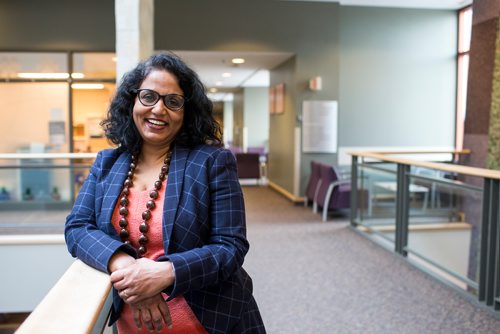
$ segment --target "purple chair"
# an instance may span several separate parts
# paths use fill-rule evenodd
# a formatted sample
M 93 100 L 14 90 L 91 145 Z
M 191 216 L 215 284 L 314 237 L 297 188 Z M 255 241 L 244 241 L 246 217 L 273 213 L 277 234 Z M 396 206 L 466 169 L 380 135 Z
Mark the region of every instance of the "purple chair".
M 319 188 L 319 185 L 321 181 L 320 176 L 320 163 L 316 161 L 312 160 L 310 163 L 311 171 L 306 189 L 305 194 L 306 195 L 305 202 L 305 206 L 309 206 L 309 203 L 314 203 L 314 200 L 316 195 Z
M 238 178 L 243 179 L 254 179 L 258 180 L 261 176 L 260 165 L 260 155 L 257 153 L 237 153 L 235 154 L 237 165 Z
M 340 175 L 333 165 L 320 164 L 320 176 L 321 182 L 319 185 L 313 206 L 313 211 L 317 212 L 318 207 L 322 208 L 322 220 L 326 222 L 327 218 L 328 210 L 334 210 L 350 208 L 351 179 L 341 179 Z

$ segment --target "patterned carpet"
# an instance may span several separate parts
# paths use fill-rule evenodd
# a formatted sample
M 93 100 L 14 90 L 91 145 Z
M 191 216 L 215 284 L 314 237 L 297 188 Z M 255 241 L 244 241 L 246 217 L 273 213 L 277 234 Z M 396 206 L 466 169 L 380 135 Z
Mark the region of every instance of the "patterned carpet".
M 500 333 L 500 316 L 495 316 L 489 311 L 469 302 L 454 291 L 412 267 L 401 258 L 383 249 L 355 233 L 348 227 L 346 218 L 332 218 L 326 223 L 321 222 L 320 216 L 312 213 L 310 208 L 294 205 L 272 190 L 262 187 L 244 187 L 247 212 L 248 237 L 251 245 L 244 266 L 254 280 L 254 294 L 259 305 L 268 333 L 463 333 Z

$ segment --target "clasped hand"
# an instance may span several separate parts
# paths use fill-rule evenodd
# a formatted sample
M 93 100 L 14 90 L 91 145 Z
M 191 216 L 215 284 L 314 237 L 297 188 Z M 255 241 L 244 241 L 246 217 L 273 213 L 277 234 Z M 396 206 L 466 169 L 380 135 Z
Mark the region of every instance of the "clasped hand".
M 172 324 L 169 312 L 168 307 L 161 294 L 162 291 L 174 283 L 174 278 L 173 270 L 171 262 L 157 262 L 146 258 L 142 258 L 132 262 L 125 266 L 113 272 L 110 277 L 112 283 L 122 299 L 131 306 L 133 314 L 134 321 L 139 329 L 141 328 L 141 320 L 149 330 L 161 330 L 163 320 L 167 326 L 171 327 Z

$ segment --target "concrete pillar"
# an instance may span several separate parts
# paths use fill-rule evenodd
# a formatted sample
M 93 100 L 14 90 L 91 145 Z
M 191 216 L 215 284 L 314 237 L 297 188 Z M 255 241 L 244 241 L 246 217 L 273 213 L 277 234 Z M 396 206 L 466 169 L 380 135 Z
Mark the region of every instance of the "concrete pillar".
M 123 74 L 135 67 L 137 63 L 153 54 L 154 48 L 154 0 L 115 0 L 116 43 L 117 69 L 117 83 L 121 80 Z

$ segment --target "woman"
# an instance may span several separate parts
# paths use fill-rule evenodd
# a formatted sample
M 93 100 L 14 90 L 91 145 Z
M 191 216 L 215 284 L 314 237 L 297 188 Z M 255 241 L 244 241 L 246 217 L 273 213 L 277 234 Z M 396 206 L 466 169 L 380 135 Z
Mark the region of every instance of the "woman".
M 69 252 L 91 266 L 108 273 L 114 288 L 114 304 L 111 323 L 118 318 L 117 326 L 120 333 L 146 332 L 153 330 L 173 333 L 264 333 L 265 329 L 256 303 L 252 295 L 252 281 L 241 265 L 250 245 L 247 243 L 243 197 L 237 177 L 234 155 L 221 147 L 220 130 L 213 117 L 212 106 L 198 77 L 183 61 L 173 54 L 167 53 L 153 56 L 125 75 L 110 106 L 108 117 L 103 123 L 107 138 L 119 147 L 99 152 L 66 223 L 65 234 Z

